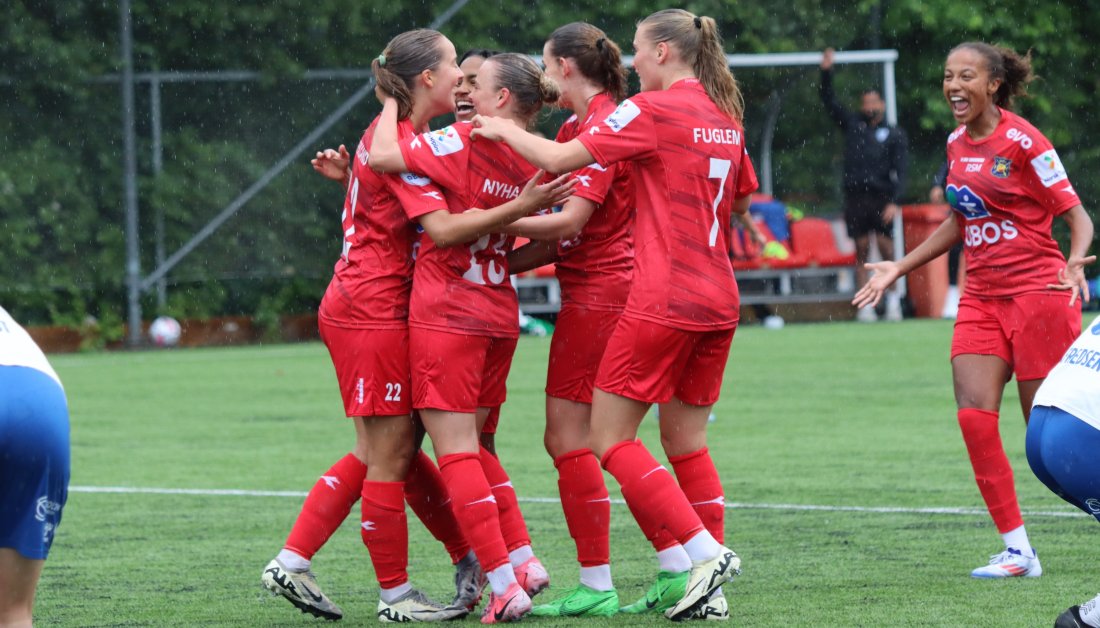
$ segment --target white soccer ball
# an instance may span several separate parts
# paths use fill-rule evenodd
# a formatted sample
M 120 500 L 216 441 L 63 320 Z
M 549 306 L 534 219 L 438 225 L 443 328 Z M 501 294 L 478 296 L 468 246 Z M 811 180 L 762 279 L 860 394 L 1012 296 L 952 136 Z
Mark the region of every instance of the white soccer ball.
M 162 316 L 155 319 L 150 326 L 149 331 L 149 335 L 150 339 L 154 345 L 162 347 L 171 347 L 176 345 L 179 341 L 181 333 L 181 327 L 179 322 L 172 317 Z

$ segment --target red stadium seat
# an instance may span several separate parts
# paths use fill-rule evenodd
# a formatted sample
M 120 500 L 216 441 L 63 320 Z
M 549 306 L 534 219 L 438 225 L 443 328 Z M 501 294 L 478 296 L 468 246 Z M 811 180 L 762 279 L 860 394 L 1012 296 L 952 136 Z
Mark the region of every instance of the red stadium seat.
M 821 218 L 807 217 L 791 223 L 791 248 L 811 264 L 821 266 L 845 266 L 855 264 L 855 253 L 845 254 L 837 248 L 835 236 L 829 221 Z

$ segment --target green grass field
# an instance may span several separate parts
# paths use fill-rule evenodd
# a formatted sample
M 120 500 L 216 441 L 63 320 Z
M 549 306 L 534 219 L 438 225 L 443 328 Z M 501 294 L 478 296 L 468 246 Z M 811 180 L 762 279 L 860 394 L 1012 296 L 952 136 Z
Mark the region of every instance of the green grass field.
M 727 543 L 743 556 L 743 575 L 726 589 L 735 626 L 1050 626 L 1060 610 L 1097 592 L 1096 524 L 1049 493 L 1031 474 L 1024 455 L 1024 428 L 1013 383 L 1004 399 L 1002 426 L 1031 537 L 1043 560 L 1043 578 L 997 582 L 971 580 L 968 572 L 1003 547 L 977 492 L 955 420 L 948 359 L 951 324 L 938 321 L 909 321 L 899 324 L 860 325 L 845 323 L 789 326 L 778 332 L 749 326 L 737 333 L 709 445 L 724 482 L 727 502 Z M 343 416 L 331 364 L 321 344 L 53 356 L 72 405 L 73 487 L 39 590 L 35 621 L 42 626 L 301 626 L 321 623 L 260 589 L 259 572 L 280 548 L 310 485 L 353 444 L 352 427 Z M 534 543 L 553 580 L 547 599 L 574 583 L 578 569 L 559 504 L 552 462 L 542 449 L 543 385 L 549 339 L 521 339 L 498 437 L 500 455 L 517 488 Z M 373 624 L 377 592 L 370 562 L 358 536 L 358 508 L 313 562 L 320 584 L 345 611 L 344 624 Z M 653 554 L 623 504 L 612 506 L 612 567 L 623 604 L 640 596 L 657 570 Z M 452 571 L 445 553 L 410 513 L 412 580 L 436 597 L 450 599 Z M 528 618 L 524 623 L 542 625 L 665 625 L 664 617 L 617 616 L 608 620 L 562 621 Z M 646 420 L 641 437 L 659 454 L 655 420 Z M 619 497 L 617 485 L 608 478 L 613 498 Z

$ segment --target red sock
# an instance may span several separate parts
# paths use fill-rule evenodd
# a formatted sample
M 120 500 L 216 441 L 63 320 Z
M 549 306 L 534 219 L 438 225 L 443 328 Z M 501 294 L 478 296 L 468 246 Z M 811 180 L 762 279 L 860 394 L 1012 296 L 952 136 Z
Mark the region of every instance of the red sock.
M 509 551 L 531 544 L 530 539 L 514 488 L 508 475 L 497 458 L 482 446 L 480 452 L 480 463 L 487 481 L 496 500 L 502 536 Z
M 496 500 L 485 477 L 478 454 L 472 453 L 449 454 L 439 458 L 439 468 L 452 500 L 452 507 L 466 539 L 477 557 L 484 572 L 488 572 L 509 562 L 508 552 L 501 534 L 501 528 Z
M 610 472 L 618 481 L 623 495 L 642 530 L 662 528 L 681 543 L 685 543 L 697 533 L 704 530 L 704 526 L 671 474 L 649 453 L 641 442 L 635 440 L 620 442 L 606 451 L 601 461 L 603 468 Z
M 568 529 L 576 544 L 578 561 L 582 567 L 593 567 L 609 564 L 610 499 L 598 461 L 591 450 L 586 448 L 566 453 L 553 460 L 558 473 L 559 492 Z
M 720 543 L 724 543 L 724 519 L 725 511 L 724 492 L 715 466 L 707 448 L 705 447 L 695 452 L 668 458 L 674 470 L 681 489 L 710 534 Z
M 999 532 L 1004 533 L 1022 526 L 1023 522 L 1017 500 L 1012 469 L 1005 453 L 999 433 L 997 412 L 970 408 L 958 410 L 958 419 L 975 475 L 976 482 L 989 511 Z
M 432 459 L 421 450 L 413 457 L 405 484 L 405 499 L 416 515 L 433 536 L 444 545 L 454 564 L 459 561 L 469 553 L 470 549 L 451 507 L 451 500 L 442 476 Z
M 316 483 L 309 493 L 283 548 L 310 560 L 349 515 L 351 508 L 359 498 L 367 470 L 366 465 L 349 453 L 329 469 Z
M 404 482 L 377 482 L 365 480 L 362 486 L 362 513 L 361 536 L 370 554 L 378 582 L 382 588 L 393 588 L 408 581 L 408 530 L 404 502 Z

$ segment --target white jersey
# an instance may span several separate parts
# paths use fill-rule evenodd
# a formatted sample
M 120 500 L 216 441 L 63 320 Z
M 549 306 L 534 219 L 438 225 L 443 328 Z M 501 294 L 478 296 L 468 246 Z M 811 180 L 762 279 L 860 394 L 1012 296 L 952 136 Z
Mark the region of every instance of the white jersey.
M 7 366 L 22 366 L 37 370 L 49 376 L 61 384 L 60 380 L 41 350 L 23 327 L 16 322 L 7 311 L 0 307 L 0 365 Z
M 1033 406 L 1053 406 L 1072 414 L 1100 430 L 1100 317 L 1097 317 L 1083 332 L 1051 371 L 1035 395 Z

